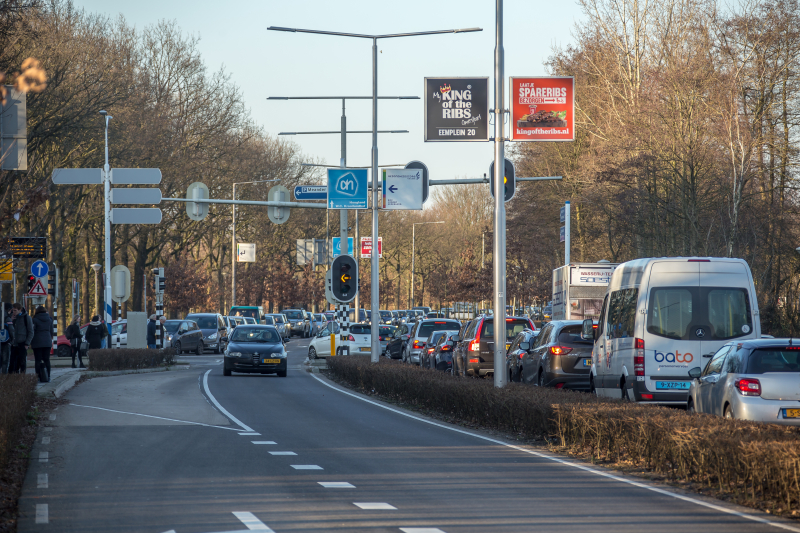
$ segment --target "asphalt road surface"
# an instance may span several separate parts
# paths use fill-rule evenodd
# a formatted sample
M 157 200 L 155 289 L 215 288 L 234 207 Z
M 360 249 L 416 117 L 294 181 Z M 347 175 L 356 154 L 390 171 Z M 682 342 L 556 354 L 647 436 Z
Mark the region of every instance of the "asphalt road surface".
M 168 372 L 97 378 L 81 384 L 67 395 L 70 404 L 59 407 L 37 438 L 20 503 L 19 532 L 93 532 L 202 533 L 243 531 L 306 532 L 320 531 L 417 533 L 496 532 L 696 532 L 711 533 L 800 531 L 800 526 L 725 504 L 610 475 L 591 468 L 415 416 L 345 391 L 300 369 L 309 342 L 297 339 L 290 341 L 289 377 L 237 375 L 222 377 L 222 356 L 183 357 L 193 363 L 188 368 Z

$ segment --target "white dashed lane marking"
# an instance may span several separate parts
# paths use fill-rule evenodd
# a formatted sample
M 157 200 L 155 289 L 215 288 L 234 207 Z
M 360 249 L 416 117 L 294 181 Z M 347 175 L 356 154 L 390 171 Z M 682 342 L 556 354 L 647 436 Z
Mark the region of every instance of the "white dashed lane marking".
M 47 437 L 43 437 L 42 440 L 42 444 L 45 445 L 50 444 L 50 438 L 49 436 Z
M 355 488 L 355 486 L 347 482 L 318 482 L 322 487 L 327 488 Z
M 44 473 L 45 474 L 38 474 L 37 477 L 37 488 L 42 489 L 47 489 L 48 487 L 48 474 Z
M 323 470 L 323 468 L 317 465 L 290 465 L 293 469 L 300 470 Z
M 35 523 L 40 524 L 45 524 L 49 523 L 48 508 L 48 504 L 36 504 L 35 509 Z
M 288 451 L 270 451 L 269 454 L 275 456 L 294 456 L 298 455 L 294 452 Z
M 259 445 L 274 445 L 277 443 L 274 441 L 252 441 L 251 440 L 252 444 Z
M 443 530 L 436 528 L 399 528 L 404 533 L 445 533 Z
M 396 510 L 397 508 L 387 503 L 379 502 L 354 502 L 354 505 L 364 510 Z
M 244 436 L 260 436 L 260 433 L 254 432 L 242 432 L 237 434 Z
M 255 515 L 249 512 L 232 512 L 248 529 L 252 531 L 261 531 L 265 532 L 274 533 L 274 531 L 265 524 L 258 519 Z
M 48 462 L 49 457 L 49 453 L 47 452 L 40 452 L 39 457 L 39 461 L 40 463 L 44 463 Z

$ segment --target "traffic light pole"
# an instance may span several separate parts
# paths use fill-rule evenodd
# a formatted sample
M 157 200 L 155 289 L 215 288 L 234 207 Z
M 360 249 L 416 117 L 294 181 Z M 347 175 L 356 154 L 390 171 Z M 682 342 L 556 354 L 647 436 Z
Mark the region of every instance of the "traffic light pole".
M 504 99 L 504 60 L 503 37 L 503 0 L 496 0 L 496 35 L 494 77 L 494 113 L 495 117 L 494 148 L 494 237 L 493 241 L 494 313 L 495 329 L 494 356 L 494 384 L 498 389 L 506 385 L 506 330 L 505 325 L 506 293 L 506 223 L 504 173 L 505 167 L 504 144 L 504 120 L 505 116 Z

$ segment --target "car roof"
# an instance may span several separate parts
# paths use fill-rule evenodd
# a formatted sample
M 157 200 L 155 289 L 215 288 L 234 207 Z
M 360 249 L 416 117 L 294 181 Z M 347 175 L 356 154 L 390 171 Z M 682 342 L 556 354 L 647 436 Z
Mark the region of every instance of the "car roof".
M 751 349 L 765 347 L 775 347 L 796 346 L 800 348 L 800 339 L 786 338 L 764 339 L 758 338 L 760 339 L 751 339 L 739 340 L 733 339 L 726 344 L 740 344 L 745 348 Z
M 190 313 L 186 315 L 187 319 L 188 317 L 199 316 L 217 316 L 220 314 L 216 313 Z

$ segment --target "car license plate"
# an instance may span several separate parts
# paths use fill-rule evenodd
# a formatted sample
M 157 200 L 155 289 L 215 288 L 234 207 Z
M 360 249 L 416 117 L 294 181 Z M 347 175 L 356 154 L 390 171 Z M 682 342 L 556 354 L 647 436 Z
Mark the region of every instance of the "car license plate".
M 263 359 L 263 364 L 279 364 L 281 360 L 279 359 Z
M 360 350 L 362 352 L 367 352 L 371 351 L 371 347 L 361 347 Z
M 583 362 L 583 366 L 586 367 L 591 367 L 592 363 L 592 360 L 590 359 L 584 359 Z
M 656 390 L 689 390 L 691 382 L 685 381 L 674 382 L 668 381 L 656 381 Z
M 800 418 L 800 409 L 784 409 L 784 418 Z

